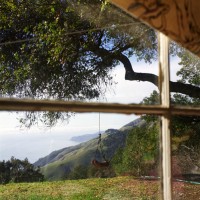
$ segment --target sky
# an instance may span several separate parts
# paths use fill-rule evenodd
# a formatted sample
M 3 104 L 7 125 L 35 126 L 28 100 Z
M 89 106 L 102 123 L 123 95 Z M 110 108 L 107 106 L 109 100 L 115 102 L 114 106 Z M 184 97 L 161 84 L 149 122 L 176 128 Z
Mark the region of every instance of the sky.
M 42 126 L 35 126 L 28 129 L 21 127 L 18 118 L 23 115 L 23 113 L 9 112 L 2 112 L 0 114 L 0 160 L 8 160 L 13 156 L 19 159 L 23 159 L 27 158 L 32 163 L 54 151 L 59 149 L 78 144 L 78 143 L 71 141 L 71 137 L 80 135 L 96 133 L 99 131 L 99 113 L 78 113 L 69 120 L 69 123 L 58 123 L 55 127 L 49 128 Z M 124 80 L 125 71 L 122 65 L 118 65 L 112 73 L 114 74 L 116 85 L 107 91 L 106 95 L 106 99 L 102 99 L 103 102 L 128 103 L 138 103 L 145 97 L 149 96 L 153 90 L 158 90 L 154 85 L 150 83 Z M 110 128 L 118 129 L 130 122 L 139 117 L 139 116 L 132 115 L 116 114 L 100 113 L 100 130 L 104 131 Z M 136 72 L 142 72 L 158 74 L 158 62 L 155 62 L 150 65 L 143 62 L 139 62 L 133 61 L 133 67 Z M 172 59 L 171 76 L 171 80 L 176 80 L 175 72 L 177 71 L 178 65 L 178 59 Z

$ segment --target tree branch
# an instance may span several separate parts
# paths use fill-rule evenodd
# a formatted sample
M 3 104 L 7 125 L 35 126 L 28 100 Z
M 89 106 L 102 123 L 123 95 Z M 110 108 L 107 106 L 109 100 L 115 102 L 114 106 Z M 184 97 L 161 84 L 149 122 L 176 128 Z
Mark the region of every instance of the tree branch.
M 156 86 L 159 87 L 158 82 L 158 76 L 153 74 L 147 73 L 138 73 L 133 71 L 132 65 L 128 57 L 121 53 L 113 53 L 105 49 L 101 48 L 96 48 L 95 53 L 102 57 L 103 58 L 104 57 L 108 58 L 109 57 L 116 60 L 120 61 L 124 66 L 126 72 L 125 73 L 125 80 L 134 81 L 145 81 L 150 82 Z M 179 82 L 174 82 L 170 81 L 170 92 L 174 92 L 184 94 L 194 98 L 200 98 L 200 87 L 195 86 L 190 84 L 187 84 Z
M 119 61 L 122 62 L 126 71 L 125 78 L 127 80 L 133 81 L 134 80 L 143 81 L 147 81 L 152 83 L 158 87 L 158 76 L 153 74 L 145 73 L 137 73 L 133 71 L 131 62 L 130 61 L 126 56 L 121 53 L 119 57 L 118 58 Z M 179 82 L 174 82 L 170 81 L 170 92 L 182 93 L 183 94 L 188 95 L 191 97 L 196 98 L 200 98 L 200 87 L 195 86 L 190 84 L 187 84 Z

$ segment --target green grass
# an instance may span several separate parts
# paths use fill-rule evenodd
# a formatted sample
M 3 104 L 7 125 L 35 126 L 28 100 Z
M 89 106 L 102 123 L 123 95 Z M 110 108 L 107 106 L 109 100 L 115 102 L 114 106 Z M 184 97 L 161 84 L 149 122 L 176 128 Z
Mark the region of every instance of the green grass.
M 105 179 L 100 178 L 92 179 L 74 180 L 60 181 L 37 183 L 19 183 L 21 184 L 12 183 L 5 185 L 0 185 L 0 200 L 131 200 L 156 200 L 160 199 L 159 185 L 159 181 L 143 180 L 138 180 L 131 177 L 117 177 L 113 178 L 109 178 Z M 199 199 L 200 195 L 200 185 L 196 185 L 188 184 L 181 182 L 174 182 L 173 185 L 173 193 L 174 199 L 188 200 L 189 199 Z
M 129 177 L 116 177 L 118 178 L 100 179 L 101 178 L 93 179 L 73 180 L 48 182 L 38 183 L 21 183 L 19 184 L 13 183 L 5 185 L 1 185 L 0 190 L 0 200 L 69 200 L 102 200 L 100 199 L 109 200 L 116 200 L 143 199 L 145 190 L 143 185 L 136 184 L 135 180 Z M 157 192 L 158 184 L 153 183 L 153 187 Z M 133 184 L 137 185 L 137 191 L 130 186 Z M 150 195 L 146 194 L 146 199 L 150 200 L 149 196 Z

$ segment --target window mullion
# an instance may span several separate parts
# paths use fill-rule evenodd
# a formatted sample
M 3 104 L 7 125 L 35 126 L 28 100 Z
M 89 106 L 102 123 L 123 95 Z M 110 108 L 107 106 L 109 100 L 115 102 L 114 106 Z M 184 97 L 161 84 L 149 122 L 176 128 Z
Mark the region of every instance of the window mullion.
M 163 199 L 166 200 L 171 200 L 172 198 L 172 184 L 171 179 L 172 181 L 171 168 L 171 148 L 170 127 L 170 102 L 169 77 L 169 41 L 167 37 L 161 33 L 159 33 L 159 63 L 160 77 L 159 75 L 160 81 L 161 105 L 167 108 L 168 108 L 168 112 L 161 117 L 161 126 L 162 138 L 161 142 L 162 148 L 162 175 Z

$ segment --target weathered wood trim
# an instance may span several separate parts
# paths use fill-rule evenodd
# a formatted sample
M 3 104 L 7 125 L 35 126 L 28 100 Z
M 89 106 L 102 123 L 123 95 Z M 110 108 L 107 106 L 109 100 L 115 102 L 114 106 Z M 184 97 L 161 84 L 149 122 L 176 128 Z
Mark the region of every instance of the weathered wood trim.
M 161 115 L 169 113 L 169 112 L 173 115 L 189 115 L 200 116 L 200 107 L 172 106 L 168 109 L 169 108 L 159 105 L 147 105 L 129 104 L 107 103 L 97 103 L 81 102 L 67 101 L 45 100 L 33 100 L 25 99 L 5 98 L 0 98 L 0 111 L 47 111 L 70 112 L 97 112 L 110 113 L 133 114 L 150 114 Z
M 169 112 L 170 113 L 165 113 L 161 118 L 161 147 L 162 157 L 162 180 L 163 196 L 163 200 L 171 200 L 172 198 L 172 183 L 171 162 L 171 132 L 170 125 L 171 113 Z M 159 36 L 159 73 L 161 101 L 161 105 L 169 109 L 170 109 L 170 95 L 169 82 L 170 78 L 169 69 L 169 40 L 164 34 L 160 33 L 159 32 L 158 38 Z
M 195 54 L 200 56 L 200 11 L 199 13 L 200 7 L 200 0 L 161 0 L 163 1 L 157 0 L 153 0 L 149 1 L 145 0 L 110 0 L 110 2 L 136 18 L 142 21 L 148 25 L 159 31 L 163 33 L 173 40 L 185 47 Z

